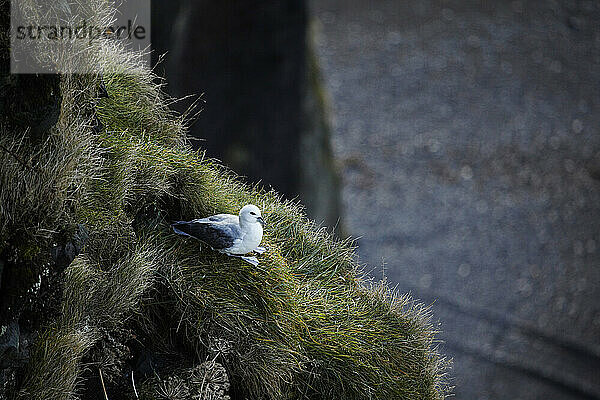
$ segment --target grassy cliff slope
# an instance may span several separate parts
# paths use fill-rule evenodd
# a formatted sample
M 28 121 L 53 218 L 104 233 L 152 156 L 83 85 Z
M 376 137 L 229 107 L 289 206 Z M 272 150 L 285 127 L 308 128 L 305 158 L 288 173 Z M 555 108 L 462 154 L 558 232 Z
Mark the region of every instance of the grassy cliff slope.
M 0 289 L 6 301 L 1 314 L 2 335 L 8 326 L 20 326 L 22 342 L 15 360 L 0 365 L 3 394 L 13 399 L 44 399 L 98 398 L 127 399 L 249 398 L 254 399 L 441 399 L 444 395 L 443 376 L 446 366 L 436 347 L 428 309 L 382 285 L 363 281 L 350 242 L 335 240 L 308 220 L 299 204 L 283 200 L 274 192 L 244 185 L 239 178 L 201 152 L 193 152 L 186 139 L 186 117 L 173 114 L 152 73 L 142 67 L 138 59 L 112 44 L 97 42 L 92 49 L 94 65 L 101 65 L 102 74 L 64 75 L 56 79 L 32 76 L 18 79 L 2 71 L 3 108 L 25 93 L 15 89 L 24 84 L 36 87 L 41 98 L 49 96 L 60 105 L 54 125 L 40 133 L 18 119 L 19 109 L 0 117 L 0 259 L 4 270 Z M 194 241 L 181 239 L 170 232 L 169 222 L 225 212 L 236 213 L 246 203 L 259 205 L 268 224 L 263 241 L 269 248 L 258 267 L 202 248 Z M 111 14 L 102 1 L 90 1 L 95 18 L 102 20 Z M 106 86 L 109 98 L 99 96 L 101 81 Z M 3 3 L 3 24 L 8 17 Z

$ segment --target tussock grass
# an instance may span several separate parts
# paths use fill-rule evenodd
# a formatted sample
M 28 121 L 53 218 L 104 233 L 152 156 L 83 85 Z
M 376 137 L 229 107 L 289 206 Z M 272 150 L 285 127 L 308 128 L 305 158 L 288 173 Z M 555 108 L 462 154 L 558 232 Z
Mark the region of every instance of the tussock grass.
M 185 136 L 187 118 L 173 114 L 152 73 L 139 65 L 139 60 L 111 43 L 96 43 L 100 57 L 93 56 L 89 63 L 101 63 L 103 74 L 66 75 L 61 78 L 62 107 L 59 121 L 42 142 L 31 139 L 27 132 L 7 131 L 4 123 L 0 144 L 9 151 L 0 151 L 0 243 L 15 252 L 14 262 L 45 263 L 58 234 L 71 231 L 78 223 L 89 229 L 89 238 L 83 251 L 63 273 L 61 313 L 49 327 L 41 327 L 15 397 L 37 399 L 71 399 L 85 386 L 82 361 L 107 330 L 130 329 L 148 353 L 179 362 L 156 362 L 152 373 L 137 381 L 144 398 L 190 398 L 201 393 L 207 398 L 223 398 L 230 384 L 233 398 L 270 399 L 443 399 L 445 363 L 437 351 L 429 309 L 393 291 L 384 283 L 371 284 L 362 277 L 351 241 L 339 241 L 307 219 L 300 204 L 281 199 L 277 193 L 244 185 L 232 172 L 190 147 Z M 183 240 L 170 232 L 169 222 L 224 212 L 237 213 L 246 202 L 259 205 L 268 222 L 263 242 L 270 248 L 257 267 L 203 248 L 194 240 Z M 118 389 L 110 384 L 130 375 L 131 369 L 107 376 L 107 391 Z M 89 0 L 91 10 L 103 18 L 111 12 L 101 7 L 104 2 Z M 102 78 L 110 98 L 98 98 L 97 91 Z M 204 383 L 219 371 L 213 387 Z M 122 397 L 135 398 L 131 387 Z M 124 369 L 133 367 L 125 363 L 114 363 Z

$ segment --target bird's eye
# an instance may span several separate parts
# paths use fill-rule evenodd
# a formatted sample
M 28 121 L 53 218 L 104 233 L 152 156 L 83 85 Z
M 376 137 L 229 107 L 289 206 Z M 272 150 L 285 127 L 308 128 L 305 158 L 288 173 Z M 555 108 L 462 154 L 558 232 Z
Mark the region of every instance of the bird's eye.
M 255 212 L 250 212 L 251 215 L 256 215 Z

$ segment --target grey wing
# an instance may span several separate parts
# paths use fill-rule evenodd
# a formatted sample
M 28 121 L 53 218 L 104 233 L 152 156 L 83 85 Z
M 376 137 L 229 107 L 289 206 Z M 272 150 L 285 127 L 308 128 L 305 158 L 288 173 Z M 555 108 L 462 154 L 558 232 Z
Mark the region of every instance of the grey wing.
M 225 249 L 233 246 L 235 240 L 241 238 L 241 231 L 238 224 L 234 224 L 223 221 L 214 222 L 209 219 L 215 216 L 187 222 L 183 221 L 177 222 L 172 225 L 174 231 L 181 235 L 193 237 L 204 242 L 214 249 L 219 250 Z
M 195 220 L 192 222 L 208 222 L 228 224 L 239 224 L 239 217 L 234 215 L 228 214 L 218 214 L 209 217 Z

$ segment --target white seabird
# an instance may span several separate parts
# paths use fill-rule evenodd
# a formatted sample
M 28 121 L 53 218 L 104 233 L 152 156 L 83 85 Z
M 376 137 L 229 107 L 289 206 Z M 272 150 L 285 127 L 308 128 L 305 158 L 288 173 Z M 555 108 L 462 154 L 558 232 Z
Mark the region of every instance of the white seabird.
M 251 252 L 261 254 L 267 249 L 259 246 L 262 240 L 264 223 L 259 208 L 249 203 L 240 210 L 239 216 L 228 214 L 218 214 L 205 218 L 188 221 L 178 221 L 171 225 L 175 233 L 200 240 L 215 250 L 228 255 L 238 257 L 256 266 L 260 263 L 256 257 L 245 255 Z

